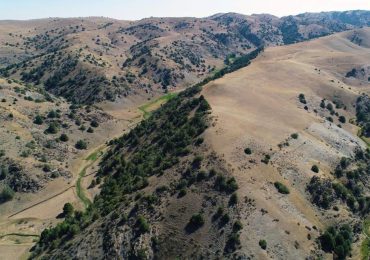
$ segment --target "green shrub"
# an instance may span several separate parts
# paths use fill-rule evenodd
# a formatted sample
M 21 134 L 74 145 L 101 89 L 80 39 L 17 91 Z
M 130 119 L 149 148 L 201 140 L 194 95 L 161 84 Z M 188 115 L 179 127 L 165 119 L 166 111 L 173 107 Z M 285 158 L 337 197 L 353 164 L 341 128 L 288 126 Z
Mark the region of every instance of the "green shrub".
M 338 119 L 341 123 L 345 124 L 343 123 L 346 123 L 346 118 L 343 116 L 339 116 L 339 119 Z
M 319 239 L 322 249 L 326 252 L 332 252 L 336 254 L 337 259 L 345 259 L 351 252 L 351 246 L 353 241 L 353 237 L 352 230 L 349 225 L 344 225 L 339 227 L 329 227 Z
M 149 232 L 150 228 L 150 227 L 147 221 L 143 216 L 139 216 L 137 219 L 136 224 L 136 226 L 138 230 L 140 233 L 144 233 Z
M 270 159 L 271 159 L 271 156 L 269 154 L 265 154 L 264 158 L 260 160 L 262 161 L 260 162 L 266 163 L 264 164 L 268 164 Z
M 8 167 L 6 166 L 1 166 L 0 169 L 0 181 L 5 179 L 7 177 L 8 173 Z
M 99 124 L 96 120 L 91 121 L 91 125 L 90 123 L 91 127 L 92 127 L 96 128 L 97 126 L 98 128 Z
M 180 190 L 178 196 L 179 198 L 184 197 L 187 193 L 186 189 L 184 188 Z
M 195 169 L 199 169 L 201 167 L 201 163 L 203 159 L 201 156 L 196 156 L 193 161 L 192 164 L 193 168 Z
M 64 207 L 63 208 L 63 216 L 66 217 L 70 217 L 72 216 L 74 212 L 74 208 L 71 203 L 65 203 Z
M 42 169 L 43 169 L 44 172 L 50 172 L 51 170 L 51 166 L 48 164 L 44 164 Z
M 54 122 L 50 123 L 48 128 L 46 129 L 46 133 L 51 134 L 56 134 L 58 132 L 59 128 L 58 129 L 58 124 Z
M 80 140 L 76 142 L 75 147 L 77 149 L 82 150 L 87 149 L 87 144 L 84 140 Z
M 234 205 L 238 203 L 238 197 L 236 193 L 233 193 L 230 198 L 229 200 L 229 204 L 230 206 Z
M 259 242 L 259 246 L 264 250 L 266 250 L 267 246 L 267 244 L 266 240 L 260 240 Z
M 232 233 L 229 237 L 226 243 L 224 251 L 227 253 L 231 253 L 235 251 L 240 244 L 240 235 L 237 233 Z
M 318 173 L 319 171 L 319 167 L 317 165 L 313 165 L 311 168 L 311 172 L 312 170 L 313 172 Z
M 251 148 L 245 148 L 244 150 L 245 154 L 249 155 L 253 153 L 252 152 Z
M 63 142 L 65 142 L 69 141 L 69 138 L 67 134 L 64 133 L 60 135 L 59 140 Z
M 303 104 L 306 104 L 307 103 L 305 99 L 305 95 L 301 93 L 300 95 L 299 93 L 298 99 L 299 97 L 299 101 Z
M 94 129 L 91 127 L 90 126 L 87 130 L 88 133 L 94 133 Z
M 277 189 L 279 193 L 285 194 L 289 194 L 290 192 L 288 188 L 289 187 L 286 187 L 283 183 L 279 182 L 275 182 L 274 185 L 276 189 Z
M 14 192 L 10 187 L 6 185 L 7 186 L 3 187 L 2 191 L 0 193 L 0 203 L 2 203 L 12 200 L 14 196 Z
M 191 218 L 188 224 L 188 228 L 195 229 L 197 229 L 201 227 L 205 224 L 205 222 L 204 218 L 202 214 L 198 213 L 199 214 L 194 214 Z
M 243 229 L 243 225 L 242 224 L 238 219 L 235 223 L 234 221 L 233 227 L 233 231 L 236 232 L 237 232 Z
M 37 115 L 34 120 L 33 123 L 38 125 L 42 125 L 43 123 L 43 118 L 39 115 Z
M 291 134 L 291 137 L 294 139 L 298 139 L 298 133 L 295 133 Z
M 48 118 L 52 118 L 52 119 L 57 117 L 58 116 L 56 111 L 52 110 L 50 111 L 49 112 L 47 116 Z

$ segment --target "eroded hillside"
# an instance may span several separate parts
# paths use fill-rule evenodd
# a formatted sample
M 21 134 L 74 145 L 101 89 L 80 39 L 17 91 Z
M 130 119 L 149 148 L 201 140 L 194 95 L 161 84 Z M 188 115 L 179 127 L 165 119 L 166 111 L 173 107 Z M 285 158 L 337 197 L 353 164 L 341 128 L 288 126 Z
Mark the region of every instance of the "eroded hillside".
M 111 142 L 109 151 L 105 155 L 96 176 L 105 180 L 100 193 L 86 212 L 71 211 L 62 224 L 44 231 L 32 254 L 34 258 L 64 259 L 74 255 L 80 258 L 149 258 L 170 259 L 176 256 L 183 258 L 214 258 L 299 259 L 322 258 L 326 259 L 351 257 L 357 259 L 368 257 L 368 217 L 370 207 L 368 169 L 370 157 L 367 150 L 370 102 L 368 95 L 369 82 L 346 74 L 354 68 L 367 66 L 369 58 L 368 39 L 369 29 L 365 28 L 293 45 L 268 48 L 248 66 L 209 83 L 202 88 L 195 86 L 174 97 L 129 133 Z M 353 40 L 361 35 L 361 44 Z

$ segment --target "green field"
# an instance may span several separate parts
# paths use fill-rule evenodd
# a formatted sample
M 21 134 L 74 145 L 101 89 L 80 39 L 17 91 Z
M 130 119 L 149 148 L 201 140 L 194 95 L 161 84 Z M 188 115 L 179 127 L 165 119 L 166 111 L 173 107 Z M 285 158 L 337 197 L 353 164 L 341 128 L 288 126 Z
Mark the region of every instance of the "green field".
M 163 104 L 167 102 L 171 99 L 177 95 L 177 93 L 169 93 L 155 100 L 149 102 L 139 107 L 139 110 L 143 113 L 144 119 L 146 119 L 150 116 L 152 112 Z

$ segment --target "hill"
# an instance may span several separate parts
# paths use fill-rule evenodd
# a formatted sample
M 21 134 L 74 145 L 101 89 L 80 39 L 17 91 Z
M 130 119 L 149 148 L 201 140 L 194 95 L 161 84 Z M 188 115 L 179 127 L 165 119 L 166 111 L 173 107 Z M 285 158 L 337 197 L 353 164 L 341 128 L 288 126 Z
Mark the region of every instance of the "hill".
M 112 141 L 96 175 L 105 180 L 100 193 L 86 212 L 73 211 L 59 226 L 44 231 L 32 254 L 34 258 L 62 259 L 75 255 L 81 258 L 153 258 L 168 259 L 177 256 L 181 258 L 218 258 L 299 259 L 345 257 L 351 255 L 353 259 L 367 258 L 369 253 L 366 220 L 370 210 L 368 168 L 370 157 L 367 147 L 369 114 L 368 81 L 346 74 L 353 69 L 368 66 L 370 29 L 365 28 L 333 35 L 302 43 L 267 48 L 248 66 L 210 82 L 201 88 L 199 84 L 182 92 L 160 108 L 128 134 Z
M 348 11 L 346 12 L 310 13 L 279 18 L 269 15 L 257 15 L 247 16 L 233 13 L 219 14 L 205 18 L 150 18 L 137 21 L 122 21 L 106 18 L 43 19 L 28 21 L 1 21 L 0 64 L 3 76 L 42 86 L 49 92 L 66 98 L 71 101 L 79 103 L 92 103 L 107 100 L 126 99 L 135 96 L 151 97 L 175 88 L 183 89 L 211 75 L 238 56 L 249 52 L 262 45 L 271 46 L 289 44 L 346 30 L 370 25 L 370 11 Z

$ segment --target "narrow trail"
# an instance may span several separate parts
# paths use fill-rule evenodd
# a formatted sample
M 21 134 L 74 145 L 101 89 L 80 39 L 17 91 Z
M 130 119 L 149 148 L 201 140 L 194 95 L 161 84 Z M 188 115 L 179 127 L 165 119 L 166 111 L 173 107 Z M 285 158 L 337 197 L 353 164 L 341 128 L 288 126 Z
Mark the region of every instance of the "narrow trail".
M 27 210 L 39 205 L 48 201 L 56 197 L 61 195 L 66 192 L 72 188 L 73 188 L 77 185 L 73 185 L 60 192 L 48 198 L 36 203 L 21 210 L 16 212 L 9 216 L 7 217 L 10 218 L 19 214 Z

